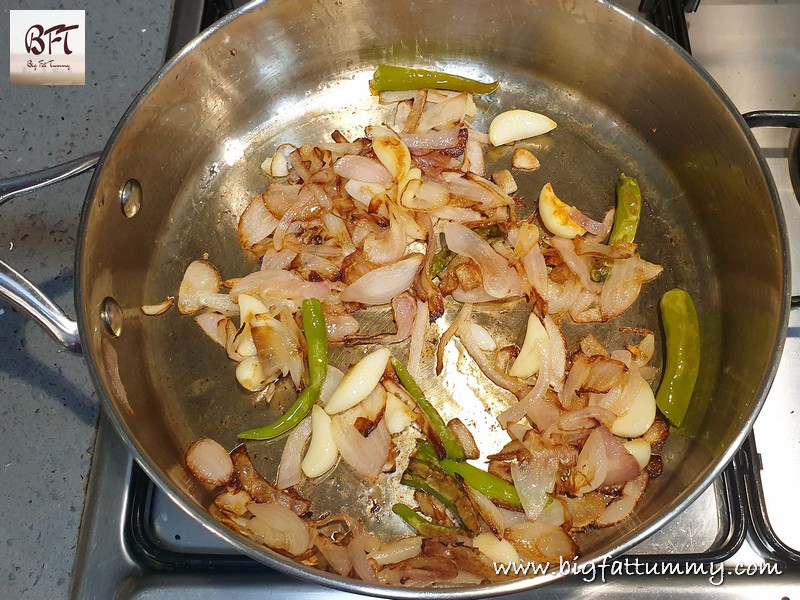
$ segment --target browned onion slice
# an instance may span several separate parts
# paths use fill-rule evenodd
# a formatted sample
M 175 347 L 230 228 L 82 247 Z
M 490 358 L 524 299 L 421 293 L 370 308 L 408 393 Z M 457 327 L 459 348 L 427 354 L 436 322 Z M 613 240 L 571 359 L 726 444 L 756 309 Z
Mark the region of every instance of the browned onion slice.
M 203 438 L 194 442 L 186 452 L 185 461 L 187 466 L 194 477 L 201 481 L 216 486 L 226 485 L 233 478 L 234 469 L 233 464 L 227 450 L 214 440 L 209 438 Z
M 249 503 L 246 508 L 255 516 L 247 522 L 247 528 L 265 544 L 273 549 L 284 550 L 295 556 L 300 555 L 310 548 L 313 541 L 311 531 L 307 523 L 286 507 L 271 503 Z

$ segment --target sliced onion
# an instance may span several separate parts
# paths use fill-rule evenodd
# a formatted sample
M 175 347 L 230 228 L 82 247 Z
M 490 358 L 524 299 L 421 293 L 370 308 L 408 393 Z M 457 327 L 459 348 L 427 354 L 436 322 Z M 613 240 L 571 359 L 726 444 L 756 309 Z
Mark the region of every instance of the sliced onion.
M 519 562 L 519 555 L 513 545 L 505 539 L 499 539 L 494 533 L 484 532 L 473 538 L 473 546 L 485 554 L 488 558 L 496 563 L 508 564 Z
M 419 555 L 422 549 L 422 543 L 424 538 L 420 536 L 412 536 L 399 539 L 382 545 L 368 554 L 368 559 L 373 560 L 379 565 L 387 565 L 396 563 L 413 557 Z
M 254 534 L 265 544 L 273 549 L 284 550 L 295 557 L 302 554 L 311 547 L 312 537 L 309 527 L 306 522 L 290 510 L 280 505 L 268 503 L 251 503 L 246 506 L 255 517 L 247 521 L 247 529 Z
M 605 222 L 599 222 L 592 219 L 574 206 L 570 208 L 570 217 L 586 230 L 589 233 L 593 235 L 598 235 L 605 230 Z
M 261 270 L 280 269 L 286 269 L 290 265 L 297 255 L 298 253 L 290 249 L 285 249 L 278 251 L 271 247 L 268 247 L 261 260 Z
M 571 276 L 563 285 L 559 291 L 557 286 L 552 284 L 548 285 L 547 308 L 547 313 L 557 315 L 568 311 L 574 305 L 583 289 L 575 276 Z
M 340 158 L 334 163 L 333 170 L 338 175 L 345 178 L 362 182 L 387 186 L 393 182 L 392 176 L 381 163 L 377 161 L 364 156 L 352 155 L 348 155 Z
M 551 363 L 549 353 L 549 345 L 545 348 L 540 348 L 540 366 L 538 375 L 534 387 L 518 402 L 512 405 L 498 416 L 498 420 L 502 426 L 517 422 L 526 415 L 528 415 L 531 408 L 541 402 L 544 398 L 546 393 L 549 388 L 550 378 L 550 367 Z
M 486 171 L 483 148 L 482 144 L 478 140 L 473 130 L 469 130 L 464 153 L 465 158 L 464 163 L 467 167 L 468 171 L 480 176 L 484 176 Z M 513 193 L 516 189 L 510 191 L 503 186 L 500 186 L 505 193 Z
M 215 312 L 207 312 L 194 317 L 195 322 L 197 323 L 206 335 L 220 345 L 224 347 L 226 343 L 226 333 L 224 321 L 227 319 L 223 314 Z
M 580 530 L 592 524 L 606 508 L 606 501 L 603 495 L 598 492 L 591 492 L 575 498 L 568 496 L 563 497 L 572 521 L 571 526 L 573 530 Z
M 461 303 L 477 303 L 492 302 L 496 300 L 496 298 L 487 293 L 483 287 L 477 287 L 466 292 L 460 284 L 453 290 L 451 294 L 454 300 Z
M 371 183 L 351 179 L 345 183 L 345 189 L 351 197 L 365 208 L 369 206 L 374 196 L 381 194 L 386 192 L 386 188 L 383 184 Z
M 400 137 L 410 150 L 432 150 L 452 148 L 459 143 L 459 137 L 460 127 L 456 125 L 449 125 L 436 130 L 431 130 L 421 133 L 401 133 Z
M 405 254 L 406 246 L 407 245 L 405 232 L 398 224 L 394 218 L 390 216 L 388 228 L 380 233 L 368 235 L 363 243 L 363 251 L 366 259 L 378 265 L 383 265 L 396 262 Z
M 366 582 L 375 584 L 380 582 L 368 558 L 366 553 L 378 547 L 378 542 L 373 536 L 369 535 L 362 531 L 356 531 L 348 547 L 348 549 L 353 568 L 359 578 Z
M 300 483 L 302 476 L 301 462 L 306 445 L 311 436 L 312 427 L 310 414 L 300 422 L 288 435 L 283 449 L 278 467 L 276 479 L 276 486 L 280 489 L 284 489 L 295 486 Z
M 553 492 L 559 467 L 557 458 L 554 451 L 540 448 L 530 454 L 530 456 L 520 463 L 512 463 L 511 468 L 512 479 L 528 519 L 532 521 L 536 520 L 545 506 L 549 499 L 549 494 Z
M 607 464 L 607 473 L 602 485 L 615 485 L 626 482 L 634 478 L 640 473 L 641 469 L 637 461 L 627 449 L 624 445 L 623 440 L 614 435 L 605 427 L 601 426 L 596 429 L 603 438 Z
M 480 451 L 471 432 L 459 418 L 452 418 L 447 424 L 447 425 L 455 435 L 463 448 L 467 459 L 476 459 L 480 457 Z
M 227 450 L 214 440 L 209 438 L 203 438 L 194 442 L 186 452 L 185 461 L 187 466 L 194 477 L 206 483 L 216 486 L 226 485 L 233 478 L 234 468 Z
M 549 315 L 544 316 L 543 323 L 548 336 L 549 343 L 547 355 L 550 363 L 549 370 L 550 386 L 557 392 L 562 389 L 565 377 L 566 367 L 566 342 L 560 329 Z
M 324 301 L 332 289 L 329 282 L 307 282 L 295 274 L 284 270 L 275 269 L 257 271 L 242 278 L 234 285 L 229 294 L 232 300 L 237 300 L 240 292 L 259 297 L 264 301 L 277 300 L 292 300 L 299 303 L 305 298 L 316 298 Z
M 350 315 L 326 315 L 326 326 L 329 342 L 336 342 L 342 341 L 354 335 L 358 332 L 360 327 L 358 321 Z
M 387 303 L 395 296 L 411 287 L 424 257 L 420 254 L 412 254 L 396 263 L 372 270 L 358 279 L 354 283 L 347 287 L 340 297 L 343 302 L 357 302 L 369 305 L 378 305 Z
M 301 185 L 285 184 L 279 184 L 273 183 L 267 190 L 262 199 L 267 208 L 274 218 L 279 219 L 297 202 L 298 196 L 302 187 Z
M 646 472 L 642 471 L 639 476 L 625 484 L 620 496 L 611 502 L 597 518 L 594 523 L 597 527 L 604 527 L 613 525 L 625 519 L 631 515 L 643 493 L 647 485 L 649 478 Z
M 412 325 L 409 344 L 409 356 L 407 365 L 407 369 L 413 378 L 418 378 L 420 374 L 420 366 L 426 338 L 427 326 L 429 322 L 429 311 L 428 304 L 421 300 L 416 301 L 416 311 Z
M 507 521 L 501 509 L 494 504 L 486 495 L 470 487 L 465 485 L 464 489 L 481 517 L 485 522 L 493 533 L 501 537 L 505 529 L 508 525 Z
M 522 295 L 521 285 L 517 274 L 499 254 L 493 249 L 489 243 L 467 227 L 458 223 L 450 222 L 445 225 L 443 230 L 448 247 L 457 254 L 471 258 L 479 266 L 483 280 L 483 286 L 486 292 L 495 298 L 499 299 Z
M 315 539 L 314 543 L 330 566 L 340 575 L 344 576 L 348 576 L 353 568 L 353 564 L 347 546 L 342 546 L 323 536 L 319 536 Z
M 389 461 L 392 445 L 391 437 L 382 419 L 368 436 L 364 437 L 354 424 L 360 413 L 357 408 L 340 415 L 335 415 L 332 420 L 332 432 L 338 450 L 343 460 L 358 474 L 371 480 L 375 480 Z
M 238 307 L 229 294 L 221 293 L 204 293 L 199 296 L 199 300 L 202 306 L 227 315 L 234 315 L 239 313 Z
M 411 158 L 409 150 L 400 138 L 394 135 L 382 135 L 373 138 L 372 145 L 373 151 L 378 159 L 395 180 L 398 181 L 405 177 L 411 167 Z
M 309 509 L 311 502 L 290 491 L 280 490 L 265 479 L 255 468 L 250 458 L 245 445 L 241 444 L 231 451 L 230 456 L 234 466 L 236 480 L 239 486 L 251 496 L 257 503 L 269 503 L 278 504 L 288 509 L 297 515 L 304 515 Z
M 466 322 L 459 327 L 457 334 L 464 348 L 470 356 L 477 364 L 482 373 L 494 383 L 518 396 L 523 396 L 528 389 L 528 386 L 518 378 L 510 376 L 496 367 L 479 348 L 468 327 Z
M 464 325 L 469 329 L 469 334 L 474 340 L 478 349 L 483 351 L 492 352 L 497 349 L 497 344 L 486 328 L 474 322 L 470 322 Z
M 216 268 L 205 260 L 195 260 L 187 267 L 180 285 L 178 299 L 178 309 L 181 314 L 192 314 L 205 306 L 202 301 L 204 295 L 215 293 L 219 291 L 222 280 Z
M 339 369 L 332 365 L 328 365 L 325 379 L 320 392 L 320 403 L 324 406 L 326 405 L 343 378 L 345 374 Z
M 427 103 L 424 110 L 417 128 L 417 132 L 425 132 L 432 129 L 454 124 L 460 124 L 464 119 L 469 108 L 469 99 L 467 93 L 462 93 L 440 103 L 435 103 L 431 102 Z
M 437 349 L 436 375 L 440 374 L 443 368 L 443 357 L 444 349 L 449 341 L 462 325 L 470 316 L 473 308 L 470 303 L 464 303 L 453 321 L 441 336 Z
M 240 217 L 238 225 L 238 236 L 241 246 L 247 250 L 258 244 L 263 242 L 273 233 L 279 222 L 277 218 L 269 211 L 262 196 L 256 196 L 250 203 Z
M 604 319 L 610 319 L 620 315 L 635 301 L 639 294 L 642 284 L 656 277 L 664 268 L 635 257 L 623 260 L 615 260 L 610 273 L 602 287 L 600 298 L 600 308 Z
M 448 202 L 449 195 L 447 190 L 444 186 L 437 182 L 431 181 L 423 181 L 413 195 L 408 195 L 404 194 L 401 200 L 402 205 L 407 208 L 415 211 L 426 212 L 433 211 L 442 207 Z
M 591 279 L 590 266 L 587 259 L 578 255 L 575 251 L 575 247 L 572 240 L 558 237 L 552 237 L 549 241 L 550 245 L 556 248 L 569 268 L 578 278 L 583 287 L 593 293 L 599 293 L 601 289 L 601 285 Z
M 510 527 L 505 531 L 505 538 L 509 540 L 521 555 L 530 560 L 541 562 L 547 562 L 558 565 L 561 558 L 572 560 L 578 553 L 578 547 L 574 540 L 560 527 L 539 521 L 516 524 Z
M 252 498 L 246 492 L 239 490 L 233 491 L 229 488 L 214 498 L 214 504 L 223 510 L 241 517 L 247 513 L 247 504 L 252 502 Z

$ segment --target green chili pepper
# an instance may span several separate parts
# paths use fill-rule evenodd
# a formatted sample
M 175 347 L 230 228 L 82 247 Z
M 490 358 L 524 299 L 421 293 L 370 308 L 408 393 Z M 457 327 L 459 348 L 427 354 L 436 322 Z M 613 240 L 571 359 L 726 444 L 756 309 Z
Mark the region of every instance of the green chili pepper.
M 457 255 L 457 254 L 449 249 L 444 241 L 442 241 L 442 246 L 438 252 L 433 257 L 429 270 L 429 274 L 431 278 L 438 276 L 449 264 Z M 477 228 L 473 231 L 491 244 L 505 239 L 506 237 L 497 226 L 487 226 Z
M 516 488 L 512 484 L 497 476 L 465 462 L 460 462 L 445 458 L 440 461 L 440 467 L 448 474 L 453 477 L 460 476 L 466 485 L 482 493 L 491 499 L 503 504 L 520 508 L 522 507 Z
M 482 493 L 491 499 L 508 506 L 522 508 L 521 502 L 515 488 L 512 484 L 497 476 L 465 462 L 460 462 L 445 458 L 440 460 L 437 456 L 433 446 L 426 440 L 420 440 L 417 445 L 413 458 L 427 463 L 440 469 L 452 477 L 456 478 L 460 477 L 466 485 Z
M 461 524 L 470 534 L 475 535 L 480 531 L 480 521 L 477 513 L 469 498 L 460 484 L 435 467 L 421 460 L 412 458 L 406 471 L 401 478 L 401 483 L 410 487 L 424 491 L 441 501 L 456 517 Z
M 410 507 L 402 503 L 398 503 L 392 506 L 393 512 L 399 516 L 411 527 L 421 535 L 425 537 L 432 538 L 447 537 L 463 533 L 463 530 L 457 527 L 436 524 L 429 521 Z
M 403 364 L 392 356 L 390 361 L 402 385 L 414 399 L 424 414 L 433 434 L 437 436 L 447 457 L 457 460 L 464 460 L 466 456 L 464 449 L 454 432 L 447 426 L 441 416 L 425 397 L 421 390 Z
M 266 426 L 246 431 L 239 434 L 239 439 L 262 440 L 272 439 L 294 428 L 311 410 L 318 398 L 327 373 L 327 362 L 328 342 L 324 316 L 321 304 L 318 299 L 305 299 L 302 304 L 303 326 L 308 353 L 309 385 L 301 392 L 288 410 L 274 422 Z
M 608 241 L 609 246 L 619 243 L 633 243 L 640 219 L 641 211 L 641 192 L 636 179 L 621 173 L 616 186 L 616 208 L 614 222 Z M 612 262 L 606 259 L 601 259 L 596 262 L 591 275 L 592 279 L 597 282 L 604 281 L 610 273 Z
M 668 420 L 678 428 L 682 423 L 688 408 L 699 371 L 700 357 L 700 341 L 698 317 L 691 296 L 684 290 L 676 288 L 665 293 L 660 300 L 660 310 L 666 338 L 666 364 L 663 377 L 656 396 L 657 406 Z
M 376 94 L 380 92 L 425 89 L 438 89 L 481 94 L 487 94 L 493 92 L 499 85 L 498 81 L 486 83 L 460 76 L 434 71 L 387 65 L 379 65 L 375 71 L 369 85 L 371 93 Z

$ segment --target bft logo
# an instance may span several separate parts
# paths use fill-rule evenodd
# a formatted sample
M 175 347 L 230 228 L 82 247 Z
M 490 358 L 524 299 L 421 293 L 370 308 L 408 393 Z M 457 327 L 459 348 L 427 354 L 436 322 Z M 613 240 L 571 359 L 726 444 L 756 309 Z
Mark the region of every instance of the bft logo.
M 61 44 L 64 55 L 70 55 L 73 53 L 68 44 L 68 35 L 71 30 L 79 29 L 80 25 L 76 24 L 72 25 L 58 24 L 45 30 L 42 25 L 37 24 L 30 27 L 27 32 L 25 38 L 25 45 L 27 52 L 36 55 L 40 55 L 47 49 L 48 56 L 53 54 L 53 45 Z M 45 39 L 48 44 L 45 46 Z
M 10 80 L 12 84 L 37 85 L 84 85 L 85 78 L 85 10 L 10 10 Z

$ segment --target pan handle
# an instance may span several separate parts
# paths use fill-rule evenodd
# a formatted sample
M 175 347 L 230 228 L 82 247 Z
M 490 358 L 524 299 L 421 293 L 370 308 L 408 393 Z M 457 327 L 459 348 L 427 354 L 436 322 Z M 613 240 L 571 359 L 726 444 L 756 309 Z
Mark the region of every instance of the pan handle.
M 0 297 L 6 298 L 46 331 L 55 341 L 74 354 L 82 354 L 82 349 L 77 323 L 39 289 L 12 267 L 0 260 Z M 100 153 L 95 153 L 43 170 L 11 178 L 0 180 L 0 205 L 15 197 L 64 180 L 79 174 L 95 166 L 100 158 Z
M 747 112 L 742 115 L 749 128 L 766 127 L 800 128 L 800 111 L 762 110 Z M 793 295 L 791 298 L 791 306 L 796 307 L 800 306 L 800 295 Z
M 773 127 L 800 128 L 800 111 L 757 110 L 746 113 L 742 115 L 748 126 L 752 128 L 761 127 Z

